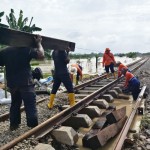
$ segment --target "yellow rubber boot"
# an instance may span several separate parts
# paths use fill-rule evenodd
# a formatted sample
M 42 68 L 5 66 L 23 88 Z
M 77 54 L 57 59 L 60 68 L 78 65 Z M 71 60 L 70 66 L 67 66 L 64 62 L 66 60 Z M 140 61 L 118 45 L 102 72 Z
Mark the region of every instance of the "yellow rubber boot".
M 47 106 L 48 106 L 49 109 L 53 108 L 54 104 L 54 102 L 55 94 L 51 94 L 50 96 L 50 100 Z
M 74 93 L 70 93 L 68 94 L 70 105 L 70 106 L 74 106 L 76 104 L 75 101 L 75 94 Z
M 114 79 L 116 79 L 116 73 L 114 71 Z

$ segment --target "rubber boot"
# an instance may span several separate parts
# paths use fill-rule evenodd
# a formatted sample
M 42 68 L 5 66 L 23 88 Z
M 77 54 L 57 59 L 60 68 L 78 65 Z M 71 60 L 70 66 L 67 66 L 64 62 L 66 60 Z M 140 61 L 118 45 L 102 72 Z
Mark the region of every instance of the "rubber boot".
M 76 104 L 75 101 L 75 94 L 74 93 L 70 93 L 68 94 L 70 105 L 70 106 L 74 106 Z
M 109 80 L 109 73 L 107 73 L 107 80 Z
M 55 94 L 51 94 L 50 96 L 50 100 L 47 106 L 48 106 L 49 109 L 53 108 L 54 104 L 54 102 Z
M 113 76 L 114 74 L 114 79 L 116 79 L 116 75 L 114 71 Z

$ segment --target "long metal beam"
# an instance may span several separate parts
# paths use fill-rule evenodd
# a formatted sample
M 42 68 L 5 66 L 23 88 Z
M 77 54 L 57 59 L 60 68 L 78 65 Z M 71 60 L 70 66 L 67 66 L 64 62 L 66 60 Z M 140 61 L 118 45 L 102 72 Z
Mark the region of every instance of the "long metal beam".
M 34 38 L 35 34 L 27 33 L 28 32 L 19 31 L 11 29 L 0 27 L 0 44 L 8 45 L 8 46 L 25 47 L 33 47 L 34 49 L 35 45 Z M 73 42 L 57 39 L 49 37 L 41 36 L 42 38 L 42 45 L 44 49 L 51 49 L 66 50 L 67 47 L 70 47 L 71 51 L 74 51 L 75 49 L 75 43 Z

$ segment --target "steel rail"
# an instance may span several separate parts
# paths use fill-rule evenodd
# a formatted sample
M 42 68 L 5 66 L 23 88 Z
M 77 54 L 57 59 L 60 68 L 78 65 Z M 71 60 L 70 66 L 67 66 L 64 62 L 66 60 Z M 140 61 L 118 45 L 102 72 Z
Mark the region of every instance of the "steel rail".
M 33 135 L 38 138 L 42 137 L 50 132 L 56 127 L 65 121 L 70 117 L 71 117 L 73 113 L 77 113 L 80 110 L 85 107 L 94 100 L 95 97 L 99 97 L 102 93 L 109 89 L 114 85 L 118 83 L 119 81 L 123 80 L 123 77 L 121 77 L 108 84 L 101 88 L 95 91 L 95 92 L 84 98 L 80 101 L 74 106 L 66 109 L 54 116 L 50 118 L 44 122 L 35 127 L 22 135 L 16 138 L 0 148 L 0 150 L 7 150 L 11 148 L 16 145 L 16 144 L 29 137 Z M 137 65 L 132 71 L 137 69 L 138 68 L 147 61 L 145 59 L 139 66 Z
M 74 88 L 75 92 L 78 91 L 78 90 L 83 88 L 98 81 L 99 80 L 100 80 L 106 77 L 106 74 L 102 75 L 101 76 L 86 82 L 82 84 L 78 85 L 75 87 Z M 9 112 L 6 113 L 1 115 L 0 116 L 0 122 L 7 120 L 9 117 Z M 128 67 L 133 65 L 143 60 L 143 58 L 140 59 L 127 65 Z M 38 104 L 46 100 L 47 98 L 48 97 L 44 98 L 43 98 L 37 101 L 37 105 Z M 36 91 L 36 93 L 37 93 L 40 94 L 38 93 L 47 94 L 47 91 Z M 24 106 L 22 106 L 20 110 L 21 110 L 22 113 L 24 110 Z M 66 92 L 65 90 L 64 92 Z
M 97 82 L 97 81 L 102 79 L 106 77 L 106 74 L 105 74 L 103 75 L 102 75 L 90 81 L 88 81 L 83 84 L 78 85 L 73 89 L 76 91 L 85 87 L 88 85 L 95 83 L 93 82 Z M 143 58 L 140 59 L 127 65 L 129 67 L 145 59 Z
M 143 86 L 141 91 L 139 95 L 135 105 L 129 117 L 125 123 L 125 124 L 120 134 L 116 145 L 114 149 L 115 150 L 121 150 L 124 143 L 124 141 L 128 132 L 134 117 L 136 113 L 137 109 L 139 106 L 143 97 L 145 90 L 146 90 L 146 86 Z

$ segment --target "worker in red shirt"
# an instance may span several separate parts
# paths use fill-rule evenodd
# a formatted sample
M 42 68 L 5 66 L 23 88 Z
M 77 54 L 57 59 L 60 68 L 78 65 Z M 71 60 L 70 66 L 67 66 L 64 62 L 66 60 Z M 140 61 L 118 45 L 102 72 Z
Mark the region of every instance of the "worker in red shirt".
M 114 64 L 116 63 L 114 57 L 115 56 L 111 53 L 109 48 L 107 48 L 106 47 L 105 52 L 103 55 L 103 68 L 104 66 L 107 74 L 107 79 L 109 79 L 109 68 L 111 71 L 111 73 L 113 73 L 115 79 L 116 77 L 114 69 Z
M 126 92 L 131 92 L 134 100 L 137 100 L 139 94 L 141 90 L 140 89 L 140 83 L 138 79 L 130 72 L 129 72 L 127 68 L 123 68 L 121 71 L 122 73 L 125 77 L 125 82 L 123 92 L 128 93 Z
M 130 73 L 130 71 L 127 66 L 123 64 L 119 61 L 117 61 L 115 65 L 115 67 L 118 67 L 118 78 L 122 76 L 122 74 L 121 70 L 124 68 L 128 70 Z

